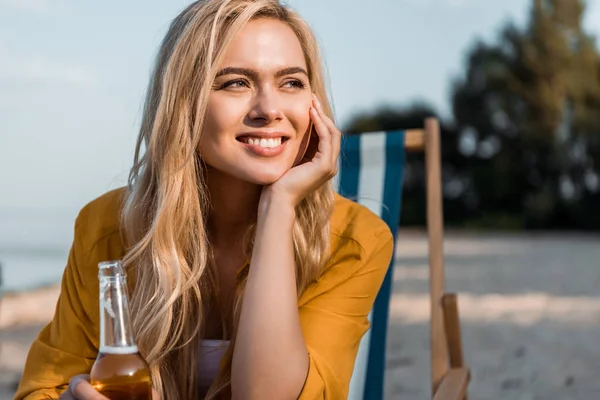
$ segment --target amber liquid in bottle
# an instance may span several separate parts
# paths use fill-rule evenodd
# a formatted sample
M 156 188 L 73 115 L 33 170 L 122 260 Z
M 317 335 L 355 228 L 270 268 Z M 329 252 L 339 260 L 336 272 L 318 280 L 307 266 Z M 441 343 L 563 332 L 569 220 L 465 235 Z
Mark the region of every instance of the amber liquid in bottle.
M 92 368 L 90 376 L 92 387 L 111 400 L 152 400 L 152 384 L 149 366 L 140 354 L 134 341 L 128 305 L 126 277 L 121 261 L 108 261 L 99 264 L 100 297 L 100 347 L 98 356 Z

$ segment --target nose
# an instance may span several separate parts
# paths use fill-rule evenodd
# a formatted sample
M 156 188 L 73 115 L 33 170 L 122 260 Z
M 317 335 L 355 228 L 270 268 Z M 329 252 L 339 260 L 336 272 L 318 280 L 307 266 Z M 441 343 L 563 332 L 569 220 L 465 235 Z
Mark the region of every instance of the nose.
M 267 88 L 259 90 L 254 97 L 252 106 L 248 115 L 249 119 L 253 121 L 268 125 L 280 120 L 283 118 L 283 113 L 280 102 L 278 100 L 277 93 L 273 90 Z

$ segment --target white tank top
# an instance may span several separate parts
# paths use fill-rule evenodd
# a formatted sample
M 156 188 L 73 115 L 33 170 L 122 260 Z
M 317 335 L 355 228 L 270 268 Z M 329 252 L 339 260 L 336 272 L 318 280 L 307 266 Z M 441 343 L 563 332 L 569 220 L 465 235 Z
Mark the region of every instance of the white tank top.
M 218 340 L 202 340 L 199 351 L 198 369 L 198 377 L 197 377 L 199 388 L 200 398 L 203 398 L 212 384 L 218 372 L 221 361 L 230 344 L 230 341 Z

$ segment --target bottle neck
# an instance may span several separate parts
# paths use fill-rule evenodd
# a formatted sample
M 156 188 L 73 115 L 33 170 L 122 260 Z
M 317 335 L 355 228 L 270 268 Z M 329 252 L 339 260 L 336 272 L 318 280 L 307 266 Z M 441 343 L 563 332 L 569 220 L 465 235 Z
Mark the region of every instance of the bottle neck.
M 134 340 L 132 327 L 129 310 L 126 280 L 124 276 L 119 276 L 115 277 L 100 277 L 100 352 L 109 353 L 132 353 L 137 352 L 137 347 Z

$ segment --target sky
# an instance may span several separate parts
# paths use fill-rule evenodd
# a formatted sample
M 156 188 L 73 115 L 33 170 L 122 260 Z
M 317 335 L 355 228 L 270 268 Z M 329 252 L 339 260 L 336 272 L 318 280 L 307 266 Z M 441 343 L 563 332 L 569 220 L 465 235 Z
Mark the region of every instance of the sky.
M 109 0 L 101 1 L 61 0 L 0 0 L 0 235 L 22 218 L 56 219 L 70 226 L 79 209 L 88 202 L 106 191 L 124 184 L 133 156 L 133 150 L 141 115 L 141 105 L 154 55 L 170 21 L 189 2 L 182 0 Z M 315 31 L 325 55 L 337 124 L 342 125 L 356 112 L 372 110 L 382 104 L 401 107 L 416 101 L 429 103 L 444 115 L 449 116 L 449 89 L 452 79 L 460 76 L 466 53 L 476 39 L 494 40 L 499 28 L 509 21 L 522 26 L 528 17 L 530 0 L 289 0 L 288 4 L 304 15 Z M 600 36 L 600 0 L 589 0 L 585 22 L 588 32 Z

